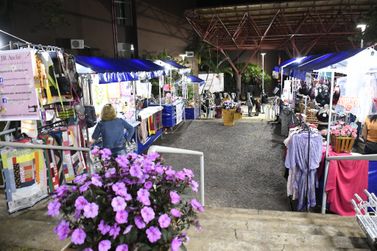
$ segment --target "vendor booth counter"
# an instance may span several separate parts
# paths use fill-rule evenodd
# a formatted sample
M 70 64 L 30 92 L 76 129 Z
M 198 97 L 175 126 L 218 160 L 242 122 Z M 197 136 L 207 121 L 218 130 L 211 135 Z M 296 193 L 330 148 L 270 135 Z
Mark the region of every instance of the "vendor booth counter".
M 155 142 L 162 134 L 163 129 L 162 126 L 162 114 L 163 106 L 150 106 L 145 108 L 138 113 L 138 117 L 141 122 L 137 129 L 137 153 L 141 154 L 147 150 L 153 142 Z
M 184 113 L 185 109 L 184 108 L 184 104 L 183 100 L 177 100 L 177 101 L 171 104 L 167 104 L 163 105 L 162 117 L 162 121 L 163 127 L 170 128 L 175 126 L 182 122 L 184 117 Z
M 194 107 L 192 108 L 188 107 L 186 108 L 185 109 L 185 118 L 188 120 L 194 120 L 198 118 L 200 113 L 200 108 L 196 108 Z
M 164 68 L 148 60 L 136 59 L 115 59 L 79 56 L 76 57 L 77 67 L 82 76 L 90 79 L 90 98 L 87 99 L 97 101 L 98 109 L 107 103 L 111 103 L 116 106 L 118 106 L 118 110 L 126 110 L 124 119 L 136 129 L 135 138 L 136 145 L 132 150 L 138 153 L 142 153 L 146 151 L 152 143 L 160 137 L 162 133 L 162 106 L 151 106 L 138 110 L 136 103 L 137 96 L 150 95 L 151 89 L 148 93 L 144 94 L 143 81 L 163 76 Z M 103 84 L 108 84 L 106 89 L 100 88 L 93 96 L 92 92 L 94 85 L 99 86 Z

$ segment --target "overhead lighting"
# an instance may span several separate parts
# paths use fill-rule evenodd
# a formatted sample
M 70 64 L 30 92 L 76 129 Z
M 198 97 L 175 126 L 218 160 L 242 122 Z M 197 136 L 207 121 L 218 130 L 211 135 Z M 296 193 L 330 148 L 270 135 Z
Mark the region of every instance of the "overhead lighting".
M 358 24 L 356 27 L 356 28 L 361 29 L 362 32 L 364 32 L 366 28 L 366 24 Z
M 296 58 L 295 62 L 298 63 L 299 63 L 306 57 L 300 57 Z

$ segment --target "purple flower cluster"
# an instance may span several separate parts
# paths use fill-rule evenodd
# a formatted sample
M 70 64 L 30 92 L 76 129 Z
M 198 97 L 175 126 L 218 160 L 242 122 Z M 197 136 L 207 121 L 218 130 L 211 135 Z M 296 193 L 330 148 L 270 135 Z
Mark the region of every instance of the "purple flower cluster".
M 110 150 L 96 148 L 91 151 L 93 155 L 99 157 L 103 165 L 103 169 L 91 175 L 83 174 L 76 177 L 70 186 L 64 185 L 55 190 L 54 199 L 48 204 L 48 215 L 55 217 L 60 215 L 64 217 L 53 230 L 61 240 L 69 239 L 81 250 L 95 250 L 106 251 L 110 250 L 127 251 L 136 243 L 143 243 L 150 247 L 165 247 L 169 244 L 172 251 L 178 251 L 183 244 L 188 238 L 181 230 L 192 224 L 199 226 L 196 213 L 205 211 L 203 207 L 197 200 L 193 199 L 188 203 L 181 195 L 187 187 L 197 193 L 199 185 L 194 179 L 194 173 L 189 169 L 175 171 L 172 167 L 161 165 L 160 156 L 156 153 L 145 155 L 130 154 L 113 158 Z M 131 235 L 132 243 L 124 244 L 124 238 Z M 164 236 L 166 231 L 170 232 L 169 237 Z

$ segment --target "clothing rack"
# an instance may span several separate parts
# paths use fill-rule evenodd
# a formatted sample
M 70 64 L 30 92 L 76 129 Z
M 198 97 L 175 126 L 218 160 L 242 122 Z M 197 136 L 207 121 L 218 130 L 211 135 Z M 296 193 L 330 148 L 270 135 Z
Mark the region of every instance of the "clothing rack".
M 308 132 L 308 148 L 307 165 L 306 182 L 307 182 L 306 185 L 306 207 L 308 213 L 309 211 L 309 200 L 308 196 L 309 186 L 309 181 L 310 163 L 310 133 L 311 129 L 310 128 L 307 124 L 308 123 L 302 122 L 302 126 L 304 126 L 304 130 L 307 130 Z

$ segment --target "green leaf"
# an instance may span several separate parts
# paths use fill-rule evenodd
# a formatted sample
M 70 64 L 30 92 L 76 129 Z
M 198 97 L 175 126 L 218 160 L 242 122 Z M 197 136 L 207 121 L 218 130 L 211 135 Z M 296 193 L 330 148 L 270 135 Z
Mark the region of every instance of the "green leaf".
M 127 243 L 132 243 L 136 242 L 138 234 L 138 230 L 134 228 L 131 229 L 131 230 L 125 237 Z
M 164 242 L 167 242 L 168 241 L 169 233 L 167 230 L 163 229 L 162 230 L 162 235 Z
M 120 243 L 125 243 L 126 241 L 126 236 L 124 235 L 122 235 L 118 238 L 120 239 Z
M 159 246 L 154 246 L 152 249 L 152 251 L 160 251 L 161 250 Z
M 149 251 L 153 249 L 148 245 L 144 243 L 140 243 L 139 245 L 138 243 L 138 249 L 136 250 L 145 251 Z
M 187 251 L 187 249 L 183 243 L 180 248 L 181 251 Z

